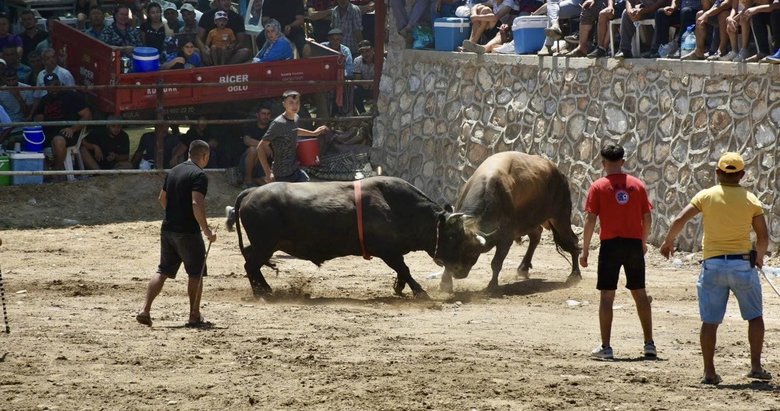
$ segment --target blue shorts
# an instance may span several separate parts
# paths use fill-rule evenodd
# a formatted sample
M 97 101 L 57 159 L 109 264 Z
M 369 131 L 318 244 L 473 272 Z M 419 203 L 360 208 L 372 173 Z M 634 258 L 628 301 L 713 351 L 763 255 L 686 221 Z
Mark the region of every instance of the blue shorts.
M 730 291 L 734 293 L 739 305 L 741 315 L 744 320 L 751 320 L 762 316 L 762 292 L 757 270 L 750 267 L 750 262 L 745 260 L 731 260 L 712 258 L 703 261 L 700 276 L 697 283 L 697 287 L 699 302 L 700 315 L 702 322 L 709 324 L 721 324 L 725 314 Z

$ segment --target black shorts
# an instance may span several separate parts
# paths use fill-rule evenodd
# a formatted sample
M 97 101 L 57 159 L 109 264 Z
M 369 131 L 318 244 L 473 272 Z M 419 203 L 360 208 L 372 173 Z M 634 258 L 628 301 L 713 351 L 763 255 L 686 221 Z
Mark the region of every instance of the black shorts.
M 200 233 L 178 233 L 163 230 L 161 233 L 161 254 L 160 261 L 157 272 L 170 278 L 176 278 L 176 275 L 182 263 L 184 263 L 185 270 L 190 278 L 196 278 L 201 276 L 201 269 L 204 277 L 206 275 L 205 260 L 205 245 L 202 237 Z
M 614 238 L 602 241 L 599 252 L 597 274 L 597 290 L 616 290 L 619 278 L 620 268 L 623 267 L 626 275 L 626 288 L 630 290 L 645 289 L 645 263 L 641 239 Z

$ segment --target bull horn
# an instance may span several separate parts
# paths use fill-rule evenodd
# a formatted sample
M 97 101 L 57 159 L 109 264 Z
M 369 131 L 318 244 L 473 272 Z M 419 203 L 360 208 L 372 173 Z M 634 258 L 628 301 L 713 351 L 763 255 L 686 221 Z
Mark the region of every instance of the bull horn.
M 446 221 L 448 222 L 453 218 L 461 217 L 464 219 L 469 219 L 474 217 L 472 215 L 459 212 L 455 212 L 457 213 L 452 213 L 447 217 Z
M 479 242 L 481 246 L 485 246 L 487 242 L 485 237 L 484 237 L 480 235 L 476 235 L 476 238 L 478 242 Z
M 499 230 L 497 229 L 489 233 L 485 233 L 480 231 L 477 231 L 477 234 L 480 236 L 487 238 L 492 236 Z

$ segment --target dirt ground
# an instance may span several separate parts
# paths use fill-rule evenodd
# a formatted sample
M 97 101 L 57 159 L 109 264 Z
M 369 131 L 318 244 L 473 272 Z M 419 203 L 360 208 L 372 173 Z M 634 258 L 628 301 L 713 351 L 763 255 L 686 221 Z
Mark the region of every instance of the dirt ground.
M 252 299 L 235 234 L 220 228 L 209 256 L 209 274 L 204 287 L 204 314 L 218 326 L 211 330 L 186 330 L 187 306 L 185 277 L 167 283 L 153 310 L 154 326 L 148 329 L 133 320 L 159 256 L 159 227 L 162 213 L 155 199 L 162 178 L 150 176 L 94 178 L 69 184 L 0 188 L 0 262 L 11 333 L 0 335 L 0 410 L 208 409 L 555 410 L 565 409 L 610 410 L 780 410 L 780 378 L 768 384 L 745 379 L 749 364 L 745 325 L 733 299 L 720 331 L 716 361 L 724 382 L 717 388 L 700 385 L 699 319 L 696 298 L 697 256 L 682 253 L 683 267 L 676 268 L 653 249 L 648 252 L 648 289 L 652 295 L 658 360 L 643 360 L 641 331 L 629 293 L 621 287 L 616 300 L 613 334 L 614 361 L 591 360 L 588 352 L 599 343 L 594 267 L 585 268 L 581 283 L 567 288 L 568 262 L 556 253 L 548 235 L 538 250 L 530 280 L 520 281 L 514 273 L 525 247 L 515 246 L 505 264 L 498 297 L 481 292 L 489 279 L 489 254 L 482 257 L 466 280 L 456 280 L 454 295 L 438 292 L 437 268 L 424 252 L 406 257 L 413 274 L 433 298 L 427 302 L 392 295 L 393 272 L 380 261 L 350 257 L 327 262 L 321 268 L 277 253 L 279 273 L 265 272 L 276 295 L 268 301 Z M 780 374 L 780 298 L 764 283 L 766 327 L 765 367 Z M 237 190 L 227 185 L 221 176 L 213 176 L 208 201 L 211 224 L 223 224 L 222 209 L 233 202 Z

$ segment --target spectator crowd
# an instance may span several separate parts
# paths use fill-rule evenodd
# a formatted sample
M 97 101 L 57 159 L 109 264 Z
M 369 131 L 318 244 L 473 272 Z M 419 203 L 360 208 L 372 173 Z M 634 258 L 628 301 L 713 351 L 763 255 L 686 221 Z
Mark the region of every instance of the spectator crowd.
M 463 42 L 461 50 L 467 52 L 488 53 L 513 40 L 512 25 L 515 18 L 526 15 L 546 16 L 545 41 L 537 54 L 593 58 L 610 57 L 618 59 L 639 58 L 673 58 L 685 60 L 696 60 L 780 63 L 780 0 L 550 0 L 543 2 L 536 0 L 493 0 L 468 2 L 464 0 L 416 0 L 408 7 L 405 0 L 389 0 L 395 20 L 397 33 L 411 46 L 413 39 L 413 28 L 420 26 L 432 26 L 435 18 L 461 16 L 470 18 L 471 36 Z M 635 46 L 635 36 L 641 36 L 639 50 Z M 515 52 L 510 46 L 502 52 Z
M 0 9 L 0 118 L 3 122 L 52 121 L 74 122 L 94 119 L 88 97 L 79 90 L 23 90 L 31 86 L 76 86 L 73 74 L 64 65 L 64 56 L 52 47 L 51 26 L 53 20 L 60 20 L 109 45 L 121 49 L 123 56 L 131 58 L 135 47 L 146 47 L 158 49 L 161 70 L 186 69 L 210 65 L 261 63 L 306 57 L 313 53 L 306 41 L 317 42 L 345 55 L 347 79 L 373 79 L 373 1 L 357 0 L 242 0 L 237 5 L 228 0 L 200 1 L 196 2 L 159 0 L 121 1 L 106 6 L 98 0 L 75 0 L 72 12 L 65 16 L 49 11 Z M 63 169 L 67 148 L 81 142 L 79 151 L 87 169 L 99 169 L 153 167 L 158 136 L 164 140 L 164 167 L 171 167 L 186 160 L 189 143 L 197 139 L 207 142 L 212 150 L 208 167 L 229 167 L 240 165 L 245 186 L 263 183 L 264 175 L 257 149 L 273 117 L 284 112 L 281 101 L 264 102 L 256 111 L 257 123 L 244 126 L 196 124 L 181 134 L 175 125 L 158 125 L 155 130 L 142 136 L 136 149 L 131 152 L 130 139 L 120 123 L 91 127 L 88 134 L 82 125 L 44 127 L 46 151 L 53 169 Z M 21 127 L 7 127 L 0 131 L 0 145 L 9 149 L 24 139 Z M 366 113 L 366 103 L 374 93 L 368 85 L 355 86 L 355 111 Z M 335 95 L 318 107 L 324 115 L 353 113 L 351 89 L 349 112 L 340 112 L 333 102 Z M 195 116 L 201 120 L 234 117 L 229 115 Z M 310 115 L 303 105 L 297 115 L 304 119 Z

